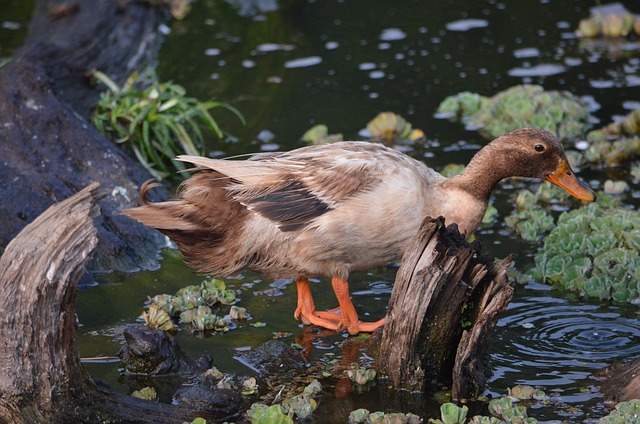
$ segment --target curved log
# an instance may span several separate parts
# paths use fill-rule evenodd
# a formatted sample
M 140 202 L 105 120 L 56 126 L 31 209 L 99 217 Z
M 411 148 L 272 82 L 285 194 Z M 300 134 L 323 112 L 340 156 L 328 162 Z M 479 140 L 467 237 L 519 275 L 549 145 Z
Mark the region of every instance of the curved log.
M 81 366 L 76 343 L 77 322 L 75 312 L 76 287 L 98 239 L 93 221 L 99 214 L 97 203 L 104 195 L 99 193 L 99 185 L 94 183 L 70 198 L 51 207 L 29 225 L 9 244 L 0 260 L 0 301 L 3 311 L 0 331 L 0 422 L 13 423 L 121 422 L 152 423 L 191 421 L 198 416 L 209 419 L 222 419 L 221 411 L 152 402 L 112 392 L 109 388 L 95 384 Z
M 454 399 L 477 396 L 483 387 L 488 373 L 483 360 L 489 336 L 497 321 L 498 313 L 505 309 L 513 294 L 513 288 L 505 275 L 510 262 L 510 258 L 494 263 L 493 258 L 479 256 L 479 244 L 468 244 L 453 225 L 446 229 L 442 217 L 435 220 L 427 218 L 407 249 L 396 278 L 383 331 L 377 363 L 381 376 L 388 379 L 393 387 L 415 391 L 425 391 L 432 388 L 437 384 L 451 384 Z M 467 330 L 463 322 L 472 325 Z

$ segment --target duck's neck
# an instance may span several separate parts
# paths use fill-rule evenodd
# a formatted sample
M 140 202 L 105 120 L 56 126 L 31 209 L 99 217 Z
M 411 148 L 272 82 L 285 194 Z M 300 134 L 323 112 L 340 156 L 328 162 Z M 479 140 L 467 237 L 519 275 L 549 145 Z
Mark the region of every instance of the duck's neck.
M 505 166 L 505 162 L 509 157 L 502 152 L 498 152 L 492 142 L 476 153 L 465 169 L 464 172 L 450 179 L 450 183 L 458 188 L 468 192 L 480 200 L 484 201 L 488 201 L 492 191 L 499 181 L 507 177 L 511 176 L 507 166 Z

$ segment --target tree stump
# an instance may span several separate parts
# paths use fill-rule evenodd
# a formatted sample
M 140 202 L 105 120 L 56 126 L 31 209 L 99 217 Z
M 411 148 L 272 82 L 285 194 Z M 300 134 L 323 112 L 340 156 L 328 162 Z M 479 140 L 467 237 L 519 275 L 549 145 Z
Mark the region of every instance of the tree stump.
M 189 422 L 198 416 L 208 419 L 222 419 L 227 412 L 186 406 L 161 404 L 115 393 L 93 382 L 81 365 L 76 344 L 77 321 L 75 311 L 76 287 L 98 239 L 93 220 L 99 213 L 97 203 L 103 195 L 99 193 L 99 185 L 95 182 L 70 198 L 49 208 L 29 225 L 9 244 L 0 260 L 0 303 L 2 310 L 0 329 L 0 422 L 17 424 L 26 423 L 132 422 L 139 423 Z
M 382 377 L 388 379 L 393 387 L 413 391 L 426 391 L 439 383 L 451 384 L 454 399 L 477 396 L 484 386 L 488 372 L 484 365 L 483 357 L 486 352 L 488 339 L 497 321 L 499 313 L 505 309 L 513 295 L 513 288 L 506 276 L 506 271 L 511 262 L 511 257 L 494 263 L 493 258 L 479 256 L 479 244 L 468 244 L 459 233 L 455 225 L 445 228 L 443 217 L 433 220 L 427 217 L 405 253 L 394 284 L 377 360 L 377 367 Z
M 640 399 L 640 358 L 627 363 L 620 363 L 609 366 L 599 371 L 597 375 L 603 380 L 600 386 L 600 391 L 605 395 L 606 399 L 616 403 L 621 402 L 629 401 L 633 399 Z

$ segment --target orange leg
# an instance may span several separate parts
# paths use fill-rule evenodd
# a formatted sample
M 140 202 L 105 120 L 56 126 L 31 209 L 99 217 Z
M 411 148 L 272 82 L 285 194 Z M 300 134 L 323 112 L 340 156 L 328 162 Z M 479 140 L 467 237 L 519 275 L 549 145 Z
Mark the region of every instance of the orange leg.
M 329 311 L 316 311 L 309 286 L 307 278 L 301 278 L 296 280 L 298 295 L 298 304 L 293 316 L 298 320 L 299 316 L 304 324 L 312 324 L 329 329 L 338 331 L 344 328 L 351 334 L 357 334 L 360 332 L 372 332 L 379 327 L 384 324 L 384 318 L 378 321 L 370 323 L 364 323 L 359 321 L 358 316 L 350 299 L 349 293 L 348 282 L 344 280 L 334 277 L 332 280 L 332 285 L 340 306 Z
M 336 331 L 340 329 L 340 318 L 334 316 L 332 320 L 318 316 L 318 314 L 315 310 L 315 307 L 309 286 L 307 278 L 301 278 L 296 280 L 298 295 L 298 304 L 294 314 L 295 319 L 300 318 L 304 324 L 313 324 L 325 328 Z
M 342 318 L 340 326 L 347 329 L 350 334 L 354 335 L 360 332 L 372 332 L 384 324 L 385 320 L 384 318 L 376 322 L 366 323 L 359 321 L 357 313 L 350 299 L 348 283 L 347 281 L 333 276 L 332 280 L 332 284 L 334 291 L 339 303 L 342 314 Z

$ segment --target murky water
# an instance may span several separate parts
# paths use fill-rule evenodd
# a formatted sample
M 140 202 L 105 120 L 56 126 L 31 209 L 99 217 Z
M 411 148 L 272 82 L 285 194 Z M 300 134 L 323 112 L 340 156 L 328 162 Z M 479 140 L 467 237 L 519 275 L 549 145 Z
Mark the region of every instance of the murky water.
M 186 20 L 169 24 L 158 68 L 161 80 L 171 79 L 185 86 L 191 94 L 203 99 L 213 97 L 233 104 L 248 120 L 244 127 L 229 113 L 215 110 L 214 116 L 230 134 L 225 142 L 212 140 L 206 150 L 215 157 L 301 146 L 300 136 L 315 123 L 326 123 L 332 133 L 343 133 L 347 139 L 355 139 L 376 113 L 389 110 L 400 114 L 425 133 L 429 141 L 411 148 L 408 152 L 437 169 L 450 162 L 465 163 L 485 141 L 477 133 L 433 116 L 439 103 L 448 95 L 468 90 L 488 96 L 519 83 L 539 83 L 547 89 L 568 90 L 589 100 L 602 124 L 640 105 L 640 48 L 636 40 L 607 43 L 578 40 L 573 33 L 579 19 L 588 16 L 592 1 L 396 1 L 368 0 L 284 1 L 272 10 L 268 7 L 276 2 L 255 1 L 267 9 L 235 8 L 232 1 L 198 0 Z M 503 396 L 507 387 L 520 383 L 539 386 L 565 406 L 529 412 L 538 419 L 581 421 L 606 414 L 594 372 L 614 362 L 640 355 L 638 307 L 578 300 L 535 283 L 518 289 L 514 300 L 496 328 L 490 351 L 493 374 L 486 393 Z M 113 355 L 120 345 L 119 327 L 133 322 L 143 309 L 146 298 L 159 293 L 172 293 L 184 285 L 198 283 L 203 279 L 184 266 L 175 252 L 168 252 L 160 270 L 129 275 L 98 275 L 99 286 L 85 288 L 78 297 L 81 356 Z M 246 368 L 233 358 L 236 351 L 254 347 L 280 333 L 292 333 L 281 340 L 292 343 L 303 335 L 303 329 L 292 316 L 296 300 L 295 286 L 289 281 L 270 282 L 248 272 L 227 280 L 251 315 L 251 320 L 226 334 L 196 336 L 185 330 L 176 335 L 183 349 L 191 355 L 212 354 L 216 366 L 226 372 L 246 373 Z M 397 268 L 383 267 L 350 278 L 355 307 L 370 314 L 367 320 L 379 319 L 384 313 Z M 477 232 L 485 252 L 499 258 L 515 252 L 517 266 L 526 271 L 537 246 L 518 239 L 500 223 Z M 340 398 L 326 397 L 318 414 L 329 421 L 345 418 L 350 410 L 364 407 L 374 410 L 384 407 L 387 396 L 374 389 L 368 393 Z M 137 388 L 117 374 L 118 363 L 86 363 L 91 374 L 125 392 Z M 493 199 L 502 217 L 511 212 L 510 194 L 532 183 L 511 181 L 500 184 Z M 314 340 L 314 356 L 341 355 L 342 334 Z M 318 307 L 335 307 L 335 300 L 326 279 L 312 285 Z M 609 175 L 625 176 L 615 171 L 591 171 L 580 174 L 596 189 Z M 637 208 L 640 196 L 636 187 L 622 199 Z M 627 8 L 639 13 L 637 2 L 628 1 Z M 13 30 L 4 23 L 1 35 Z M 13 22 L 12 14 L 0 21 Z M 423 412 L 434 408 L 422 405 Z

